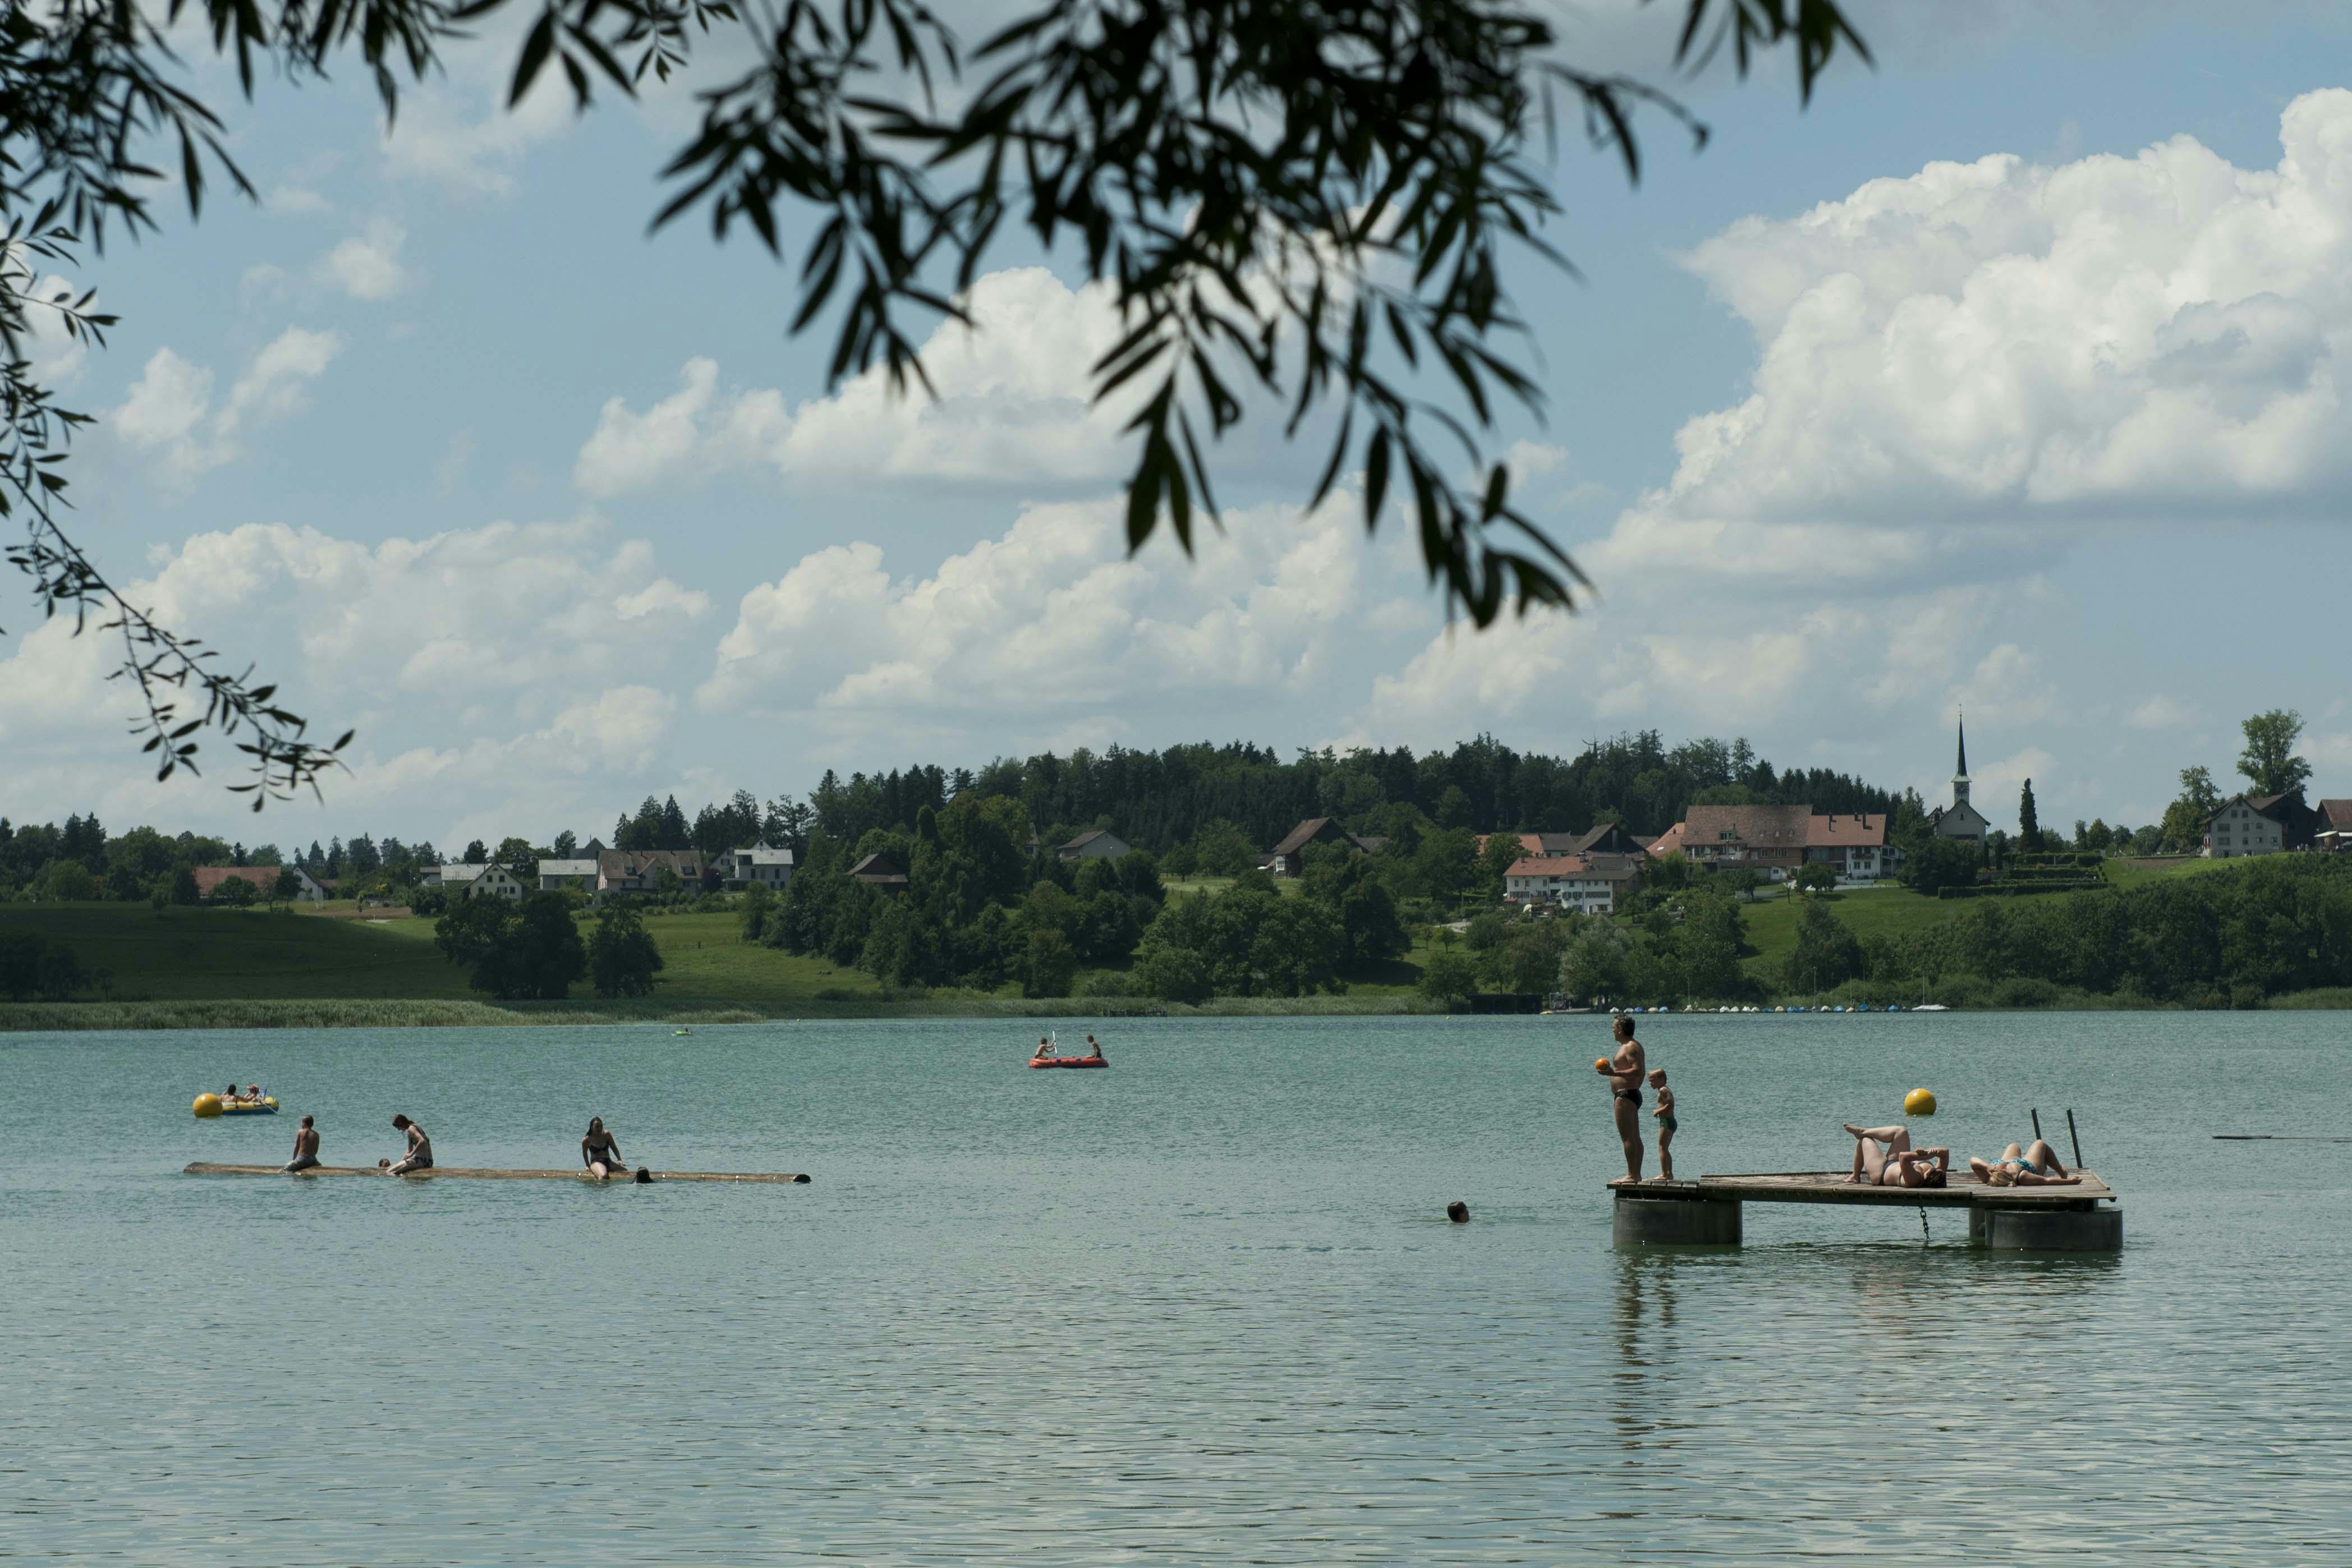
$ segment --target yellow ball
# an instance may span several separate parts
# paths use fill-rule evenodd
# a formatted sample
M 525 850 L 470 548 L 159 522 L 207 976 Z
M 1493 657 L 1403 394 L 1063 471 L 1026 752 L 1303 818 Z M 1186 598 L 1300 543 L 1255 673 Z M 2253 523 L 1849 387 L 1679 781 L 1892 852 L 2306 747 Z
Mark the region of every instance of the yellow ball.
M 223 1104 L 218 1095 L 209 1092 L 198 1094 L 192 1105 L 193 1113 L 198 1118 L 212 1118 L 223 1115 Z
M 1906 1115 L 1931 1116 L 1937 1113 L 1937 1099 L 1932 1092 L 1924 1088 L 1918 1088 L 1909 1092 L 1904 1100 L 1904 1111 Z
M 1597 1071 L 1601 1071 L 1605 1070 L 1608 1064 L 1607 1061 L 1604 1057 L 1603 1059 L 1596 1059 L 1594 1065 Z

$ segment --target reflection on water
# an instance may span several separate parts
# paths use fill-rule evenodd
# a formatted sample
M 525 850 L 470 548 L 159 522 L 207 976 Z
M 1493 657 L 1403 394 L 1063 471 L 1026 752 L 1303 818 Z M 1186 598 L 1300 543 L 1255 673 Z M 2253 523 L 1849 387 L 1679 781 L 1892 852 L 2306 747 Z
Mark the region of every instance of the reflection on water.
M 1106 1074 L 1026 1073 L 1019 1032 L 960 1022 L 698 1030 L 689 1042 L 635 1030 L 0 1040 L 11 1082 L 75 1084 L 47 1120 L 16 1126 L 0 1177 L 0 1556 L 174 1563 L 1760 1563 L 1809 1555 L 2097 1563 L 2352 1562 L 2342 1479 L 2352 1468 L 2346 1292 L 2352 1148 L 2314 1145 L 2290 1173 L 2223 1189 L 2178 1158 L 2210 1135 L 2211 1052 L 2259 1068 L 2239 1118 L 2293 1127 L 2352 1088 L 2335 1019 L 2278 1013 L 2255 1019 L 1657 1019 L 1683 1105 L 1678 1169 L 1789 1168 L 1795 1149 L 1840 1164 L 1852 1146 L 1817 1104 L 1889 1105 L 1924 1082 L 1945 1102 L 1935 1142 L 1994 1150 L 2033 1102 L 2091 1109 L 2132 1217 L 2121 1257 L 2008 1257 L 1969 1249 L 1962 1214 L 1892 1208 L 1749 1205 L 1742 1249 L 1618 1251 L 1601 1185 L 1618 1155 L 1580 1020 L 1138 1020 L 1122 1024 Z M 434 1141 L 446 1164 L 567 1165 L 589 1113 L 656 1165 L 813 1171 L 810 1187 L 583 1189 L 544 1184 L 206 1181 L 174 1175 L 188 1158 L 280 1158 L 290 1125 L 193 1123 L 188 1088 L 236 1072 L 319 1114 L 331 1158 L 373 1160 L 388 1111 L 437 1084 Z

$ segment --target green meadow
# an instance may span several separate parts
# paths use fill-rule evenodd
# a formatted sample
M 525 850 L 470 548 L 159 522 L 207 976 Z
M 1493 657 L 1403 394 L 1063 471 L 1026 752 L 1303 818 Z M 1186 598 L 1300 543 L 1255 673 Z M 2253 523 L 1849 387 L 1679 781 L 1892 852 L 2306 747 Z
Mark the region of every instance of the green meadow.
M 395 1026 L 640 1021 L 725 1022 L 768 1019 L 938 1015 L 1086 1017 L 1159 1006 L 1132 998 L 1024 999 L 1015 985 L 992 992 L 889 993 L 870 974 L 740 941 L 739 918 L 731 913 L 653 913 L 646 920 L 666 963 L 654 998 L 606 1001 L 580 983 L 562 1002 L 499 1002 L 482 998 L 433 946 L 433 922 L 394 913 L 373 919 L 331 904 L 327 913 L 173 906 L 159 915 L 143 904 L 0 904 L 0 930 L 28 928 L 66 943 L 107 981 L 97 999 L 60 1003 L 0 1003 L 0 1030 Z M 1201 1009 L 1168 1008 L 1169 1012 L 1347 1014 L 1414 1009 L 1421 953 L 1418 949 L 1375 983 L 1356 985 L 1346 996 L 1301 998 L 1221 998 Z

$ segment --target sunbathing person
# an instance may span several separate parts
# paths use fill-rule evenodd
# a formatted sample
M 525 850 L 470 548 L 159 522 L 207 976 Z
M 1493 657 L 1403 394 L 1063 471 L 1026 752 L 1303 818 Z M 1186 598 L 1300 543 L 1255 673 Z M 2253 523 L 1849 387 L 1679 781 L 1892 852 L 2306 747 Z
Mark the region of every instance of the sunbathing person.
M 1853 1169 L 1847 1180 L 1853 1184 L 1911 1187 L 1941 1187 L 1947 1184 L 1949 1160 L 1948 1148 L 1914 1148 L 1906 1127 L 1896 1125 L 1869 1130 L 1847 1123 L 1843 1127 L 1856 1141 Z
M 2083 1177 L 2067 1170 L 2047 1142 L 2037 1138 L 2031 1145 L 2022 1149 L 2015 1141 L 2008 1145 L 2002 1156 L 1993 1162 L 1972 1156 L 1968 1164 L 1978 1179 L 1992 1186 L 2080 1185 Z

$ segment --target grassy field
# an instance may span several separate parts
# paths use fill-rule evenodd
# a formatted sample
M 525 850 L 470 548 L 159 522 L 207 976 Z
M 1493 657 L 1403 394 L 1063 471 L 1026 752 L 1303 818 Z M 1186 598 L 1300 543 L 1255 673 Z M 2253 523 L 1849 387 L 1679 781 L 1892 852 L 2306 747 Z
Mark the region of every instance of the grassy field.
M 1889 886 L 1815 895 L 1825 898 L 1835 915 L 1858 936 L 1894 935 L 1949 919 L 1967 907 L 1965 904 L 1926 897 L 1901 887 Z M 1742 962 L 1748 973 L 1769 986 L 1776 985 L 1781 967 L 1793 948 L 1803 901 L 1785 894 L 1761 897 L 1756 904 L 1742 906 L 1750 954 Z
M 159 916 L 144 904 L 0 904 L 0 932 L 23 927 L 62 940 L 89 967 L 110 976 L 100 999 L 68 1004 L 0 1004 L 0 1029 L 419 1026 L 644 1020 L 722 1022 L 764 1018 L 945 1015 L 1094 1016 L 1158 1006 L 1139 998 L 1023 999 L 1016 985 L 991 993 L 959 991 L 913 997 L 893 995 L 865 972 L 741 942 L 734 914 L 650 914 L 646 922 L 666 962 L 653 998 L 604 1002 L 580 984 L 564 1002 L 504 1003 L 483 998 L 434 946 L 432 920 L 358 915 L 347 906 L 320 914 L 172 907 Z M 1202 1011 L 1333 1013 L 1408 1010 L 1416 1006 L 1422 953 L 1417 951 L 1336 998 L 1222 998 Z

